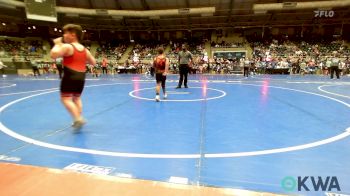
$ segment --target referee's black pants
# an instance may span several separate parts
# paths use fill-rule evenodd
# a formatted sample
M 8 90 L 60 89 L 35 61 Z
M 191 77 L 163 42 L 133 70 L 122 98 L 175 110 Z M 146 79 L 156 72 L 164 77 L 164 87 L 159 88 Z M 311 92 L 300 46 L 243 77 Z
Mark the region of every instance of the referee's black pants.
M 249 75 L 249 67 L 244 67 L 244 76 L 248 77 Z
M 331 66 L 330 69 L 330 76 L 332 80 L 334 76 L 334 72 L 335 73 L 338 80 L 340 77 L 340 71 L 338 67 L 339 66 Z
M 184 84 L 184 86 L 187 87 L 187 81 L 189 69 L 189 66 L 187 64 L 183 64 L 179 66 L 179 73 L 180 77 L 178 85 L 178 87 L 181 87 L 183 82 Z

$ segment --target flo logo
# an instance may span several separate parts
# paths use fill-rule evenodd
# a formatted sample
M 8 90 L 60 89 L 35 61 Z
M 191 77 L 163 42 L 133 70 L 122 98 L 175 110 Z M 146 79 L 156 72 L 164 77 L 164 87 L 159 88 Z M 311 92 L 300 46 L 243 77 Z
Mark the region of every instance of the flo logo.
M 326 178 L 309 176 L 302 177 L 300 176 L 296 178 L 289 176 L 286 177 L 281 180 L 281 184 L 282 188 L 286 191 L 341 191 L 341 190 L 337 177 L 333 176 L 327 176 Z
M 315 10 L 314 13 L 315 14 L 314 17 L 319 17 L 319 18 L 323 17 L 330 18 L 334 17 L 335 13 L 333 10 Z

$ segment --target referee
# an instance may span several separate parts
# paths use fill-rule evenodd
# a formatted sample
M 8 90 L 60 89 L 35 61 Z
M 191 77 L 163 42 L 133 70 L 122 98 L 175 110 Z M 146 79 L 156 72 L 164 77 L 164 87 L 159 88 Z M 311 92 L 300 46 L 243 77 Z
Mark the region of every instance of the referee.
M 176 88 L 178 89 L 181 88 L 183 82 L 185 88 L 188 88 L 187 81 L 188 74 L 190 66 L 190 62 L 191 64 L 193 61 L 191 52 L 188 51 L 185 44 L 183 44 L 182 47 L 182 51 L 180 51 L 178 55 L 179 55 L 179 71 L 180 77 L 178 85 Z
M 249 77 L 249 73 L 250 63 L 251 63 L 248 58 L 245 58 L 244 65 L 244 77 Z
M 62 60 L 64 59 L 60 58 L 56 58 L 55 60 L 56 64 L 56 67 L 58 71 L 59 77 L 61 80 L 63 76 L 63 67 Z
M 339 68 L 340 64 L 340 59 L 339 59 L 337 54 L 334 54 L 334 55 L 331 61 L 332 62 L 330 68 L 330 78 L 333 79 L 334 77 L 334 72 L 336 75 L 337 79 L 340 79 L 340 75 L 339 71 L 340 72 Z

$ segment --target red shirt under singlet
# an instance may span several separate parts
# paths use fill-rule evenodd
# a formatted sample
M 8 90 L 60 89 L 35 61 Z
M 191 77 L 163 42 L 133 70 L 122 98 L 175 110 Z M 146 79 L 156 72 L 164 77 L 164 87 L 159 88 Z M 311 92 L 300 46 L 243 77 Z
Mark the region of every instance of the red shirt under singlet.
M 155 60 L 155 68 L 157 72 L 163 72 L 165 71 L 166 63 L 166 58 L 161 56 L 157 56 Z
M 107 67 L 107 64 L 108 62 L 106 58 L 105 57 L 102 61 L 102 67 Z
M 67 67 L 72 70 L 79 72 L 85 72 L 86 70 L 86 66 L 87 56 L 85 47 L 82 51 L 77 50 L 75 46 L 72 43 L 73 50 L 74 50 L 72 55 L 63 57 L 63 65 Z

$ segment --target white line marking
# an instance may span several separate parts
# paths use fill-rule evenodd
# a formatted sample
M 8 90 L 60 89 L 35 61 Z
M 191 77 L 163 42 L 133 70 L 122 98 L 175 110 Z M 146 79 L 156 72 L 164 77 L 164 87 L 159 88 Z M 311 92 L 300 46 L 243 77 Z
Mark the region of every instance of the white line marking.
M 150 79 L 145 80 L 139 79 L 134 79 L 130 81 L 135 82 L 154 82 L 157 80 L 153 79 L 149 80 Z M 168 81 L 167 80 L 167 82 L 168 82 Z
M 241 78 L 243 79 L 236 79 L 220 80 L 188 80 L 189 83 L 219 83 L 236 82 L 258 82 L 256 81 L 243 81 L 241 80 L 246 78 Z M 157 80 L 142 80 L 136 79 L 138 80 L 134 79 L 136 80 L 130 80 L 133 82 L 154 82 Z M 167 83 L 178 83 L 178 80 L 174 80 L 168 79 L 170 80 L 166 80 Z
M 6 86 L 1 86 L 0 88 L 6 88 L 15 87 L 17 85 L 15 84 L 9 84 Z
M 8 128 L 0 121 L 0 130 L 4 133 L 12 137 L 25 142 L 39 146 L 47 148 L 65 151 L 99 155 L 111 156 L 118 157 L 141 158 L 148 158 L 171 159 L 196 159 L 201 158 L 201 154 L 150 154 L 130 153 L 114 152 L 80 148 L 65 146 L 57 145 L 36 140 L 24 136 L 19 134 Z M 345 138 L 350 135 L 350 127 L 345 130 L 347 131 L 327 139 L 297 146 L 288 147 L 268 150 L 246 152 L 228 153 L 212 153 L 204 154 L 204 157 L 209 158 L 213 158 L 253 156 L 265 155 L 270 154 L 302 150 L 319 146 L 331 143 Z M 340 100 L 334 98 L 319 94 L 311 92 L 300 90 L 282 87 L 274 86 L 268 86 L 271 88 L 281 89 L 304 93 L 318 96 L 335 101 L 344 105 L 350 108 L 350 104 L 348 104 Z M 52 93 L 58 91 L 56 90 L 32 95 L 18 99 L 4 105 L 0 109 L 0 114 L 7 108 L 17 103 L 27 99 L 46 94 Z M 246 84 L 237 84 L 240 85 L 256 86 L 260 87 L 264 85 Z M 114 85 L 112 84 L 102 84 L 105 85 Z M 92 85 L 95 86 L 103 86 L 101 85 Z
M 56 78 L 18 78 L 14 80 L 21 81 L 27 81 L 25 80 L 32 81 L 58 81 L 62 79 Z M 87 78 L 84 80 L 89 80 L 93 81 L 100 80 L 102 79 Z
M 151 154 L 129 153 L 114 152 L 95 150 L 79 148 L 57 145 L 35 140 L 19 134 L 11 130 L 5 126 L 0 121 L 0 130 L 10 136 L 17 139 L 28 143 L 47 148 L 66 151 L 73 152 L 77 152 L 91 154 L 110 156 L 119 157 L 142 158 L 187 158 L 185 159 L 192 158 L 190 159 L 196 158 L 200 158 L 200 155 L 196 154 L 170 154 L 166 155 L 162 154 Z M 8 107 L 12 105 L 27 99 L 42 95 L 43 95 L 59 91 L 57 90 L 40 93 L 21 98 L 13 101 L 4 105 L 0 109 L 0 114 Z M 88 87 L 105 86 L 114 84 L 102 84 L 98 85 L 85 86 Z M 114 83 L 115 85 L 120 83 Z
M 190 94 L 190 92 L 181 92 L 171 91 L 167 91 L 167 94 Z
M 0 96 L 4 96 L 15 95 L 24 94 L 37 92 L 50 91 L 54 90 L 58 90 L 58 88 L 47 88 L 49 89 L 44 89 L 29 91 L 25 91 L 12 93 L 0 94 Z M 131 83 L 112 83 L 110 84 L 102 84 L 99 86 L 105 86 L 119 84 L 133 84 Z M 86 85 L 88 86 L 84 86 L 87 88 L 97 86 L 95 85 Z
M 172 183 L 181 184 L 188 184 L 188 180 L 189 182 L 188 178 L 181 177 L 171 176 L 168 182 Z
M 20 81 L 56 81 L 61 79 L 58 78 L 17 78 L 13 80 Z
M 132 178 L 134 177 L 130 174 L 122 173 L 118 173 L 114 175 L 117 177 L 126 178 Z
M 21 158 L 17 157 L 12 157 L 5 155 L 1 155 L 0 153 L 0 160 L 2 161 L 17 162 L 21 160 Z
M 31 93 L 36 92 L 49 91 L 53 90 L 57 90 L 59 88 L 51 88 L 47 89 L 37 90 L 30 91 L 26 91 L 13 93 L 1 94 L 0 95 L 1 96 L 15 95 L 22 94 Z
M 338 97 L 350 98 L 350 96 L 346 96 L 346 95 L 339 94 L 324 90 L 325 89 L 321 89 L 324 87 L 337 86 L 341 86 L 339 85 L 321 85 L 323 86 L 319 86 L 318 89 L 319 90 L 325 93 L 333 95 L 340 96 Z
M 350 104 L 347 103 L 337 99 L 320 94 L 307 91 L 295 89 L 283 87 L 275 86 L 267 86 L 270 88 L 280 89 L 292 91 L 299 92 L 303 93 L 308 94 L 319 96 L 324 98 L 332 100 L 345 105 L 350 108 Z M 244 84 L 238 84 L 238 85 L 255 86 L 260 87 L 264 85 L 249 84 L 246 84 L 242 83 Z M 237 84 L 235 83 L 230 83 L 233 84 Z
M 252 78 L 262 80 L 270 80 L 283 81 L 290 80 L 288 79 L 277 79 L 265 77 L 261 77 L 251 76 L 249 77 Z
M 218 89 L 210 88 L 206 88 L 207 90 L 211 90 L 216 91 L 222 93 L 220 96 L 213 97 L 207 98 L 195 99 L 191 99 L 185 100 L 187 99 L 177 99 L 171 100 L 173 99 L 159 100 L 162 102 L 189 102 L 204 101 L 218 99 L 223 97 L 226 96 L 226 92 Z M 135 92 L 143 91 L 145 90 L 156 89 L 153 87 L 151 88 L 147 88 L 139 89 L 129 92 L 129 96 L 133 97 L 134 98 L 149 101 L 155 101 L 155 100 L 151 98 L 147 98 L 134 95 Z M 197 88 L 201 89 L 204 87 L 190 87 L 193 88 Z M 171 88 L 170 86 L 169 88 Z
M 350 82 L 337 82 L 323 81 L 325 82 L 319 81 L 292 81 L 294 82 L 290 81 L 285 82 L 287 83 L 302 84 L 350 84 Z
M 208 82 L 217 83 L 225 83 L 227 81 L 223 80 L 213 80 Z
M 302 145 L 288 147 L 284 148 L 280 148 L 268 150 L 255 151 L 249 152 L 228 153 L 223 153 L 205 154 L 204 156 L 207 158 L 218 158 L 239 157 L 254 156 L 270 154 L 282 153 L 286 152 L 302 150 L 304 149 L 311 148 L 327 144 L 343 139 L 349 136 L 350 134 L 350 128 L 347 128 L 346 131 L 340 134 L 330 138 L 323 140 L 315 142 Z
M 296 84 L 323 84 L 328 83 L 330 82 L 315 81 L 288 81 L 285 83 Z
M 199 158 L 200 156 L 201 155 L 191 154 L 182 155 L 176 154 L 169 155 L 159 154 L 148 154 L 130 153 L 126 153 L 114 152 L 95 150 L 79 148 L 65 146 L 57 145 L 40 141 L 21 135 L 15 132 L 4 126 L 2 122 L 0 122 L 0 130 L 5 133 L 12 137 L 25 142 L 39 146 L 41 146 L 47 148 L 66 151 L 73 152 L 77 152 L 90 154 L 101 155 L 119 157 L 142 158 Z M 54 92 L 56 91 L 50 91 L 52 92 L 47 92 L 29 96 L 19 99 L 7 104 L 0 108 L 0 113 L 6 108 L 13 104 L 17 103 L 23 100 L 37 96 Z

